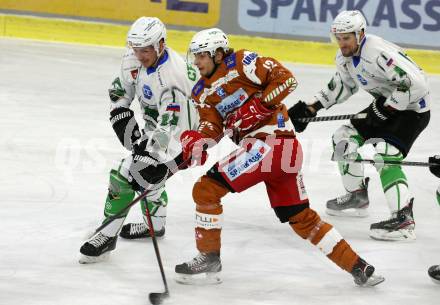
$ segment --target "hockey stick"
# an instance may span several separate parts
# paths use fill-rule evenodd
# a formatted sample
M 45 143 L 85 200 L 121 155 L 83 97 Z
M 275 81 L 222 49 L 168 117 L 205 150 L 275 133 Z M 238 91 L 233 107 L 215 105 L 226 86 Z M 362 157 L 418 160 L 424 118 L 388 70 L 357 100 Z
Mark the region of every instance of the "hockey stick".
M 153 226 L 149 209 L 146 206 L 146 214 L 149 228 L 150 228 L 149 232 L 153 243 L 156 256 L 160 271 L 164 286 L 165 290 L 164 292 L 153 292 L 149 293 L 149 299 L 151 304 L 156 305 L 160 304 L 162 303 L 164 299 L 169 297 L 169 291 L 165 274 L 160 254 L 158 245 Z
M 356 114 L 348 114 L 342 115 L 324 116 L 305 118 L 297 118 L 293 119 L 296 121 L 303 122 L 315 122 L 330 121 L 339 120 L 358 119 L 364 119 L 368 116 L 367 115 L 366 113 L 360 113 Z
M 149 299 L 152 305 L 156 305 L 161 304 L 166 297 L 167 299 L 170 295 L 159 249 L 152 223 L 150 211 L 146 207 L 146 215 L 149 228 L 150 228 L 149 232 L 152 239 L 156 256 L 160 270 L 165 290 L 164 292 L 153 292 L 149 294 Z M 92 236 L 99 232 L 108 225 L 127 211 L 134 205 L 147 196 L 154 188 L 149 188 L 136 198 L 123 209 L 118 213 L 108 218 L 97 228 Z M 180 170 L 186 168 L 191 162 L 191 158 L 190 158 L 183 161 L 179 164 L 171 169 L 168 173 L 158 184 L 160 185 Z M 213 139 L 215 143 L 218 143 L 224 136 L 232 134 L 234 130 L 242 121 L 237 121 L 232 128 L 226 130 Z M 206 142 L 202 147 L 205 151 L 210 147 Z
M 157 260 L 160 270 L 165 290 L 164 292 L 153 292 L 149 293 L 149 300 L 152 305 L 157 305 L 162 304 L 163 300 L 169 297 L 170 293 L 168 287 L 162 262 L 157 241 L 153 227 L 151 217 L 150 211 L 146 207 L 146 213 L 149 229 L 150 235 L 152 239 L 154 247 Z M 185 160 L 179 165 L 177 167 L 173 172 L 173 170 L 168 174 L 167 179 L 173 175 L 176 172 L 190 164 L 191 158 Z M 219 135 L 214 139 L 215 143 L 218 143 L 223 137 L 231 132 L 233 133 L 233 128 L 235 128 L 241 123 L 238 120 L 232 129 L 228 129 Z M 206 151 L 209 147 L 209 144 L 205 143 L 202 148 Z
M 385 165 L 406 166 L 427 167 L 436 166 L 440 166 L 440 164 L 436 163 L 423 162 L 411 161 L 405 161 L 387 160 L 383 160 L 361 159 L 342 159 L 338 160 L 333 157 L 332 156 L 332 161 L 338 161 L 353 163 L 365 163 L 375 165 Z

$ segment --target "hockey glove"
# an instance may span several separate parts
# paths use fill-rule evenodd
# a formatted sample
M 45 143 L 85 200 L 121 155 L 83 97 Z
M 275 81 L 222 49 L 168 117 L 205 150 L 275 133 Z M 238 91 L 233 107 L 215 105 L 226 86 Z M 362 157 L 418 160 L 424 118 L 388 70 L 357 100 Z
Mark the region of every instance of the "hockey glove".
M 253 98 L 237 109 L 226 117 L 226 122 L 225 124 L 227 129 L 233 128 L 236 122 L 241 121 L 238 127 L 235 127 L 240 131 L 249 131 L 262 121 L 263 121 L 271 117 L 274 111 L 265 107 L 259 97 L 253 97 Z
M 429 171 L 430 169 L 431 173 L 435 175 L 435 176 L 440 178 L 440 155 L 434 155 L 436 156 L 429 157 L 429 161 L 427 162 L 431 163 L 438 164 L 437 166 L 429 166 Z
M 204 165 L 206 161 L 208 156 L 207 151 L 202 148 L 205 142 L 203 139 L 204 138 L 200 132 L 193 130 L 186 130 L 181 134 L 180 139 L 182 147 L 183 155 L 183 160 L 187 160 L 191 158 L 190 166 L 197 165 Z
M 147 150 L 148 137 L 133 145 L 133 151 L 132 153 L 133 161 L 130 167 L 130 175 L 133 179 L 130 181 L 137 192 L 143 189 L 147 189 L 150 185 L 159 183 L 161 181 L 166 177 L 169 171 L 168 167 L 163 163 L 161 163 L 160 159 L 157 153 L 151 152 Z
M 123 107 L 113 109 L 110 113 L 110 121 L 115 132 L 122 145 L 127 149 L 131 151 L 133 145 L 141 136 L 140 132 L 139 127 L 134 117 L 134 113 L 131 109 Z
M 395 115 L 396 110 L 393 108 L 389 106 L 385 106 L 384 104 L 387 98 L 383 97 L 379 97 L 373 101 L 367 109 L 367 115 L 366 119 L 368 125 L 376 127 L 380 126 L 386 122 L 389 119 Z
M 303 118 L 311 118 L 315 117 L 317 112 L 314 112 L 314 113 L 309 110 L 308 105 L 304 102 L 300 100 L 295 105 L 288 109 L 288 113 L 289 117 L 295 128 L 295 129 L 298 133 L 303 132 L 306 128 L 308 124 L 308 122 L 301 122 L 296 119 Z

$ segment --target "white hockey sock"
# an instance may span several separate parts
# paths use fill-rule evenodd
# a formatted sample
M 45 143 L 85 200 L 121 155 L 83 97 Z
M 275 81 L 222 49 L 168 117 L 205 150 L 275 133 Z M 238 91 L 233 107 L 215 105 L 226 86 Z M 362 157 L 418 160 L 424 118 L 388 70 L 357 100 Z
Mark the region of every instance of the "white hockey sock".
M 101 230 L 101 233 L 107 236 L 112 237 L 116 236 L 119 232 L 125 219 L 125 217 L 121 217 L 123 218 L 118 218 L 113 221 L 107 226 L 105 228 Z
M 166 223 L 166 219 L 167 207 L 161 206 L 155 211 L 154 215 L 151 215 L 151 219 L 154 230 L 154 231 L 158 231 L 162 229 L 165 225 Z M 148 225 L 148 221 L 145 215 L 143 217 L 145 224 L 149 227 Z
M 364 169 L 363 165 L 360 163 L 353 163 L 339 162 L 339 167 L 342 178 L 343 185 L 347 192 L 352 192 L 360 189 L 363 187 Z

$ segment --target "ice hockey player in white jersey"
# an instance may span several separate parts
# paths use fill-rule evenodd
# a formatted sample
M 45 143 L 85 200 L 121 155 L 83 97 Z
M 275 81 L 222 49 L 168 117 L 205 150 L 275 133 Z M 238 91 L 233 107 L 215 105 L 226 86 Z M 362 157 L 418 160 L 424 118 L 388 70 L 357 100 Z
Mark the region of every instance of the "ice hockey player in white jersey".
M 115 132 L 122 145 L 132 153 L 122 161 L 118 168 L 111 170 L 109 188 L 104 210 L 104 219 L 113 216 L 122 210 L 133 200 L 136 192 L 140 192 L 163 180 L 169 170 L 165 163 L 181 155 L 180 135 L 181 131 L 194 128 L 198 121 L 197 114 L 190 100 L 191 90 L 197 78 L 196 70 L 185 63 L 182 57 L 166 45 L 166 27 L 157 17 L 142 17 L 135 21 L 128 32 L 127 39 L 128 49 L 122 60 L 120 75 L 113 82 L 109 90 L 110 100 L 110 121 Z M 127 213 L 125 213 L 83 244 L 80 250 L 80 263 L 91 263 L 104 260 L 115 247 L 118 235 Z M 154 188 L 140 205 L 145 219 L 147 207 L 152 217 L 152 222 L 156 236 L 161 237 L 165 232 L 166 209 L 168 201 L 164 183 Z M 150 229 L 145 223 L 125 225 L 121 233 L 124 238 L 147 237 Z M 146 124 L 141 132 L 130 106 L 136 95 Z
M 426 75 L 401 48 L 377 36 L 366 33 L 366 20 L 359 11 L 342 11 L 335 19 L 331 28 L 331 35 L 339 47 L 336 57 L 336 72 L 328 84 L 308 102 L 300 101 L 288 110 L 291 117 L 314 117 L 321 108 L 327 109 L 346 100 L 362 88 L 374 97 L 373 102 L 361 112 L 366 114 L 366 119 L 352 119 L 350 123 L 340 127 L 333 135 L 334 158 L 340 160 L 339 167 L 347 194 L 327 202 L 327 213 L 331 215 L 344 216 L 367 216 L 369 203 L 368 192 L 368 178 L 364 178 L 364 171 L 362 163 L 347 162 L 343 160 L 361 158 L 357 151 L 360 147 L 369 143 L 374 145 L 376 159 L 400 161 L 405 158 L 416 139 L 429 123 L 430 115 L 430 95 Z M 372 224 L 370 228 L 370 237 L 380 240 L 410 240 L 415 239 L 414 229 L 415 225 L 412 211 L 413 203 L 405 174 L 400 166 L 381 166 L 376 165 L 391 215 L 390 219 Z M 293 120 L 296 129 L 299 133 L 306 128 L 307 124 Z

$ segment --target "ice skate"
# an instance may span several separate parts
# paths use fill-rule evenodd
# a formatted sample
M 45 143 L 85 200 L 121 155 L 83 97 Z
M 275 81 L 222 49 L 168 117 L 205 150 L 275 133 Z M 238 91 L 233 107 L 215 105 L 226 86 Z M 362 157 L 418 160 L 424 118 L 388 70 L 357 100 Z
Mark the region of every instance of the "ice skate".
M 82 245 L 80 249 L 81 257 L 80 255 L 79 263 L 84 264 L 95 263 L 104 261 L 108 259 L 111 251 L 115 249 L 117 240 L 117 236 L 113 237 L 108 237 L 100 232 L 94 236 Z
M 148 226 L 143 222 L 141 223 L 129 223 L 123 226 L 119 235 L 121 237 L 125 239 L 137 239 L 150 238 L 150 234 Z M 161 227 L 163 228 L 159 230 L 154 232 L 157 239 L 158 238 L 163 238 L 165 233 L 165 227 Z
M 435 265 L 433 266 L 432 266 L 428 269 L 428 273 L 432 281 L 437 284 L 440 284 L 440 265 Z
M 176 264 L 175 271 L 177 273 L 176 280 L 177 282 L 183 284 L 195 285 L 199 285 L 220 284 L 222 281 L 220 275 L 222 267 L 220 257 L 217 253 L 200 253 L 194 258 L 188 262 L 177 265 Z
M 363 259 L 359 258 L 358 261 L 352 269 L 351 273 L 354 279 L 355 284 L 361 287 L 366 287 L 375 286 L 383 282 L 385 279 L 383 276 L 375 274 L 375 268 L 371 265 L 364 261 Z
M 368 208 L 369 204 L 368 191 L 368 186 L 369 178 L 366 178 L 363 184 L 363 188 L 360 189 L 353 192 L 350 192 L 344 195 L 328 201 L 326 207 L 326 213 L 329 215 L 336 216 L 359 217 L 364 217 L 368 216 Z
M 413 216 L 413 199 L 411 199 L 408 205 L 403 208 L 396 213 L 388 220 L 372 224 L 370 227 L 370 237 L 377 240 L 392 241 L 405 241 L 415 240 L 416 238 L 415 231 L 414 233 L 415 224 Z

